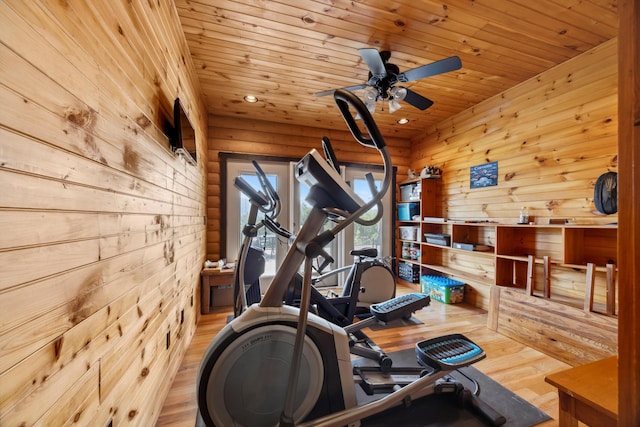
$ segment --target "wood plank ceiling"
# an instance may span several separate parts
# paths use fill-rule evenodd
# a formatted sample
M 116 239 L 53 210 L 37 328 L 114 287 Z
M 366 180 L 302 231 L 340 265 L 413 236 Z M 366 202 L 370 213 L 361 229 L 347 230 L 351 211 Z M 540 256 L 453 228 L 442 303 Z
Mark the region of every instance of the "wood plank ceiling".
M 331 96 L 317 97 L 316 92 L 366 83 L 369 70 L 358 53 L 359 48 L 370 47 L 391 51 L 390 63 L 396 64 L 401 72 L 455 55 L 461 57 L 462 69 L 404 84 L 408 88 L 434 101 L 434 105 L 423 112 L 403 102 L 400 110 L 390 115 L 387 103 L 380 102 L 374 116 L 384 135 L 411 139 L 433 125 L 616 36 L 618 24 L 616 0 L 319 0 L 175 0 L 191 54 L 196 67 L 207 108 L 210 114 L 334 129 L 346 129 Z M 256 104 L 243 103 L 243 97 L 250 94 L 260 98 Z M 401 116 L 410 119 L 406 126 L 395 123 Z M 356 94 L 362 96 L 365 90 L 357 90 Z

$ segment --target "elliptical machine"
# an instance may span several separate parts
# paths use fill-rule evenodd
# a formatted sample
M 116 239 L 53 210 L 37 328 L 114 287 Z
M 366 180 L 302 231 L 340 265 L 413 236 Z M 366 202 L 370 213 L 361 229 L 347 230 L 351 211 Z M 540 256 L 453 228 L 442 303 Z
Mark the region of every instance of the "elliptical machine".
M 338 89 L 333 96 L 354 137 L 364 146 L 378 149 L 385 166 L 385 179 L 381 189 L 369 203 L 363 203 L 317 153 L 314 149 L 296 165 L 296 177 L 310 184 L 309 199 L 313 206 L 312 210 L 260 304 L 254 304 L 220 331 L 205 353 L 198 375 L 198 397 L 199 415 L 208 426 L 336 426 L 351 425 L 403 402 L 432 392 L 436 380 L 451 370 L 471 364 L 485 356 L 483 350 L 463 336 L 449 336 L 421 342 L 416 345 L 416 354 L 420 362 L 431 369 L 422 377 L 379 400 L 363 405 L 357 404 L 347 333 L 344 329 L 308 312 L 311 284 L 312 261 L 336 235 L 377 203 L 389 187 L 391 180 L 391 160 L 383 139 L 364 104 L 350 92 Z M 403 316 L 416 300 L 426 296 L 411 293 L 371 307 L 373 316 L 387 321 Z M 303 263 L 305 269 L 300 308 L 283 305 L 282 301 L 291 280 Z M 351 104 L 362 118 L 370 138 L 361 133 L 349 110 Z M 328 216 L 337 222 L 330 230 L 320 232 Z
M 390 370 L 393 362 L 379 346 L 361 330 L 372 323 L 353 322 L 357 313 L 364 318 L 362 309 L 364 305 L 368 314 L 370 304 L 387 300 L 395 295 L 395 277 L 389 268 L 376 258 L 378 251 L 374 248 L 351 251 L 357 259 L 352 265 L 328 272 L 312 279 L 312 286 L 328 277 L 350 269 L 341 295 L 326 297 L 314 286 L 311 287 L 310 307 L 313 313 L 339 326 L 350 328 L 349 336 L 351 353 L 373 360 L 386 372 Z M 265 227 L 280 237 L 292 242 L 294 236 L 279 224 L 276 219 L 281 209 L 279 196 L 258 163 L 253 161 L 261 188 L 257 191 L 241 177 L 235 177 L 234 186 L 248 197 L 251 205 L 247 223 L 243 228 L 244 237 L 237 263 L 234 287 L 234 318 L 239 316 L 248 306 L 261 301 L 259 278 L 264 271 L 264 258 L 262 250 L 252 247 L 251 243 L 261 228 Z M 299 307 L 303 279 L 300 274 L 296 274 L 290 284 L 284 300 L 284 304 Z M 316 259 L 318 265 L 314 265 L 315 270 L 320 272 L 334 261 L 323 248 Z M 378 205 L 378 214 L 375 218 L 367 220 L 367 224 L 377 222 L 382 214 L 382 208 Z M 428 300 L 424 300 L 422 305 L 416 304 L 414 311 L 428 305 Z M 323 144 L 325 151 L 330 150 L 329 141 L 325 138 Z M 374 192 L 373 177 L 368 174 L 367 179 Z M 261 221 L 257 222 L 258 211 L 264 214 Z M 334 169 L 339 172 L 336 161 L 334 160 Z M 407 312 L 406 317 L 410 318 L 413 312 Z M 377 286 L 381 280 L 383 286 Z M 366 293 L 366 299 L 361 297 Z
M 354 264 L 324 273 L 324 265 L 317 269 L 321 276 L 314 278 L 314 285 L 317 285 L 327 278 L 345 271 L 349 271 L 343 288 L 342 297 L 346 296 L 357 291 L 358 297 L 354 314 L 360 317 L 368 317 L 369 308 L 372 304 L 385 301 L 395 296 L 396 284 L 396 276 L 384 259 L 378 258 L 378 251 L 374 248 L 351 250 L 350 254 L 354 257 Z M 325 157 L 328 163 L 336 172 L 340 173 L 340 165 L 328 137 L 324 136 L 322 140 L 322 146 Z M 368 174 L 366 177 L 372 193 L 376 191 L 372 176 Z M 378 215 L 368 223 L 376 223 L 382 215 L 382 205 L 378 204 Z M 349 323 L 353 321 L 353 315 L 347 316 Z M 334 297 L 340 296 L 334 293 Z
M 395 276 L 389 267 L 381 260 L 377 258 L 377 250 L 372 248 L 351 251 L 351 255 L 355 257 L 354 264 L 324 273 L 324 269 L 335 260 L 324 250 L 319 254 L 315 268 L 320 275 L 312 279 L 313 288 L 311 298 L 311 303 L 316 314 L 341 326 L 352 324 L 356 315 L 366 317 L 371 304 L 382 302 L 395 296 Z M 260 302 L 261 298 L 259 280 L 260 275 L 264 272 L 264 258 L 261 250 L 250 245 L 259 232 L 264 226 L 279 237 L 288 241 L 293 241 L 294 236 L 276 221 L 281 209 L 280 198 L 256 160 L 252 161 L 261 188 L 257 191 L 241 177 L 234 178 L 234 186 L 248 197 L 251 206 L 247 222 L 242 231 L 244 236 L 238 260 L 234 288 L 234 317 L 238 317 L 249 305 Z M 327 278 L 349 270 L 340 295 L 336 293 L 326 298 L 315 286 Z M 285 299 L 285 304 L 297 306 L 300 302 L 301 276 L 297 274 L 290 286 Z M 332 159 L 331 165 L 339 173 L 339 167 L 328 138 L 324 137 L 322 142 L 327 160 Z M 264 214 L 262 221 L 258 222 L 257 217 L 259 212 Z M 367 223 L 374 223 L 380 220 L 377 216 Z M 365 340 L 365 335 L 360 335 L 358 339 Z

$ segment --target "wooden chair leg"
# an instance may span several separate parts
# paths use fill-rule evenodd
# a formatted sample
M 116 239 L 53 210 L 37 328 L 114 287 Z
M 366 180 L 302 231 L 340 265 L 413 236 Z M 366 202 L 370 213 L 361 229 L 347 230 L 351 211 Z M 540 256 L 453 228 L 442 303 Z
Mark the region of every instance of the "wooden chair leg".
M 544 296 L 545 298 L 549 298 L 551 297 L 551 293 L 550 264 L 550 257 L 548 256 L 544 256 L 543 260 L 544 266 Z
M 535 283 L 535 257 L 529 254 L 528 258 L 527 273 L 526 290 L 526 294 L 530 296 L 534 295 Z
M 616 315 L 616 268 L 615 264 L 606 264 L 606 291 L 607 289 L 606 298 L 606 313 L 609 315 Z
M 586 278 L 585 295 L 584 304 L 584 309 L 587 313 L 593 311 L 594 288 L 595 284 L 595 264 L 591 263 L 587 263 Z

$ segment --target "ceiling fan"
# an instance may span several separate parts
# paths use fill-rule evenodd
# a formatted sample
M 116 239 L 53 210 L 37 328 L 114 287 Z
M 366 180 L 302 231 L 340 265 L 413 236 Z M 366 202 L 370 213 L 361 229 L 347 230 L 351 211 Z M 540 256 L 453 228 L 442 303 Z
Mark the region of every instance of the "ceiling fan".
M 350 91 L 367 88 L 364 94 L 365 105 L 373 113 L 378 100 L 389 100 L 389 111 L 392 113 L 401 107 L 399 102 L 403 101 L 421 110 L 425 110 L 433 105 L 433 101 L 407 88 L 395 85 L 399 83 L 405 83 L 432 76 L 460 69 L 462 65 L 459 57 L 455 56 L 411 69 L 401 73 L 398 66 L 388 62 L 391 56 L 389 51 L 379 51 L 374 48 L 362 48 L 357 51 L 369 68 L 369 74 L 368 81 L 364 84 L 357 85 L 342 88 Z M 336 89 L 315 93 L 317 97 L 333 94 Z

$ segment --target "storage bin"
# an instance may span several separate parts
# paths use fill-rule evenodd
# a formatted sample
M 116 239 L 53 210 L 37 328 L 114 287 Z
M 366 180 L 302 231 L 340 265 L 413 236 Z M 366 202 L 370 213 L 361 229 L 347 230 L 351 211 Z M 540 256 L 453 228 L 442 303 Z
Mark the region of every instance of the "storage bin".
M 421 195 L 420 187 L 419 183 L 413 183 L 400 186 L 401 198 L 402 201 L 419 200 Z
M 405 263 L 399 263 L 398 268 L 398 276 L 403 280 L 413 283 L 419 283 L 420 279 L 420 266 L 415 264 L 409 263 L 403 262 Z
M 427 243 L 444 246 L 450 246 L 451 238 L 449 234 L 429 233 L 425 233 L 424 236 Z
M 420 280 L 422 293 L 429 295 L 432 300 L 438 301 L 447 304 L 462 303 L 464 296 L 464 283 L 450 278 L 432 275 L 425 275 L 420 277 Z
M 421 252 L 420 249 L 420 245 L 416 243 L 406 242 L 402 242 L 402 254 L 401 256 L 403 259 L 418 260 L 420 259 Z
M 399 203 L 397 207 L 398 207 L 398 221 L 407 221 L 418 220 L 420 219 L 419 204 L 411 202 L 412 203 Z M 414 219 L 415 216 L 418 219 Z
M 418 231 L 419 233 L 419 228 L 414 226 L 401 226 L 399 227 L 400 233 L 400 238 L 403 240 L 417 241 Z

